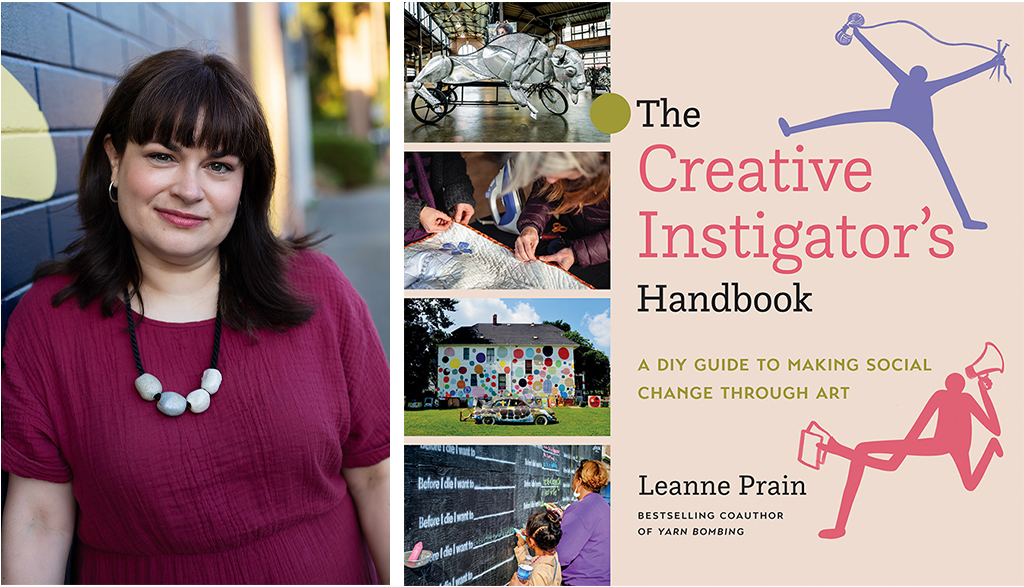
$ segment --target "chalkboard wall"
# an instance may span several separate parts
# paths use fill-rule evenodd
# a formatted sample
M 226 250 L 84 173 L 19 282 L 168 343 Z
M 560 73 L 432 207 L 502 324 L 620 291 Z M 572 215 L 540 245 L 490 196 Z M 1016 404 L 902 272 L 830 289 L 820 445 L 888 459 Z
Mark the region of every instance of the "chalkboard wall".
M 528 517 L 549 501 L 564 506 L 573 501 L 571 481 L 579 463 L 584 460 L 601 460 L 601 445 L 545 446 L 498 445 L 481 446 L 423 445 L 405 447 L 405 502 L 404 551 L 409 552 L 417 542 L 423 542 L 423 549 L 433 553 L 431 562 L 418 569 L 404 569 L 406 585 L 505 585 L 517 567 L 513 549 L 516 543 L 514 529 L 524 527 Z

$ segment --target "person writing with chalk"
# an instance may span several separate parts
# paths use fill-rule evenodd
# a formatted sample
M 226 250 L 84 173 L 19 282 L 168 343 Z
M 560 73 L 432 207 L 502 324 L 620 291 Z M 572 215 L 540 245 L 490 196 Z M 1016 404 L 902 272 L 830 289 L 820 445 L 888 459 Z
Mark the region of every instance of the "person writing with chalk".
M 556 511 L 535 512 L 529 519 L 525 529 L 517 530 L 517 545 L 514 550 L 519 566 L 519 571 L 510 580 L 509 585 L 518 586 L 550 586 L 561 585 L 562 576 L 556 550 L 562 535 L 560 514 Z M 528 548 L 534 552 L 536 556 L 530 557 Z

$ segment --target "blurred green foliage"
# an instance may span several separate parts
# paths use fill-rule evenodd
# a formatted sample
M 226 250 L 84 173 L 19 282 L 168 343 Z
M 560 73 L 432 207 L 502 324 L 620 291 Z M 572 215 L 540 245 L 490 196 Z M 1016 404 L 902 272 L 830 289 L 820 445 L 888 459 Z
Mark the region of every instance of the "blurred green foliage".
M 343 120 L 348 114 L 344 94 L 339 74 L 337 32 L 339 26 L 343 29 L 351 28 L 350 22 L 354 14 L 362 9 L 366 3 L 336 2 L 299 2 L 299 12 L 308 40 L 309 78 L 314 120 L 330 119 Z M 380 80 L 376 95 L 381 103 L 386 106 L 389 93 L 389 76 L 384 75 Z M 390 21 L 390 3 L 384 2 L 384 11 L 386 23 Z M 385 106 L 384 117 L 386 125 L 389 112 Z M 388 41 L 390 42 L 389 26 L 385 26 Z
M 325 121 L 313 124 L 313 143 L 314 159 L 319 177 L 338 188 L 352 188 L 370 184 L 375 180 L 376 168 L 378 159 L 377 148 L 368 140 L 355 137 L 341 131 L 340 124 Z
M 349 30 L 355 14 L 367 9 L 367 3 L 301 2 L 299 12 L 307 40 L 309 78 L 313 127 L 313 148 L 318 180 L 336 188 L 353 188 L 371 183 L 375 180 L 379 156 L 377 149 L 369 140 L 351 135 L 346 121 L 350 115 L 358 116 L 346 102 L 346 93 L 339 74 L 338 39 L 339 30 Z M 389 6 L 385 3 L 384 7 L 386 20 L 390 17 Z M 383 96 L 388 96 L 385 86 Z
M 346 116 L 344 97 L 338 74 L 337 46 L 334 17 L 330 2 L 299 2 L 299 13 L 307 33 L 309 58 L 309 79 L 312 102 L 312 111 L 314 120 L 331 119 L 341 120 Z

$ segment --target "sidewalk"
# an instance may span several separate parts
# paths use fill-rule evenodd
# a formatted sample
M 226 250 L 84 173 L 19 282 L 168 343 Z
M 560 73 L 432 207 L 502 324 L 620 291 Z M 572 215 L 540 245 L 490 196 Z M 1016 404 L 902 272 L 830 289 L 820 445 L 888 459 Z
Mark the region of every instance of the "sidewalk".
M 388 241 L 389 207 L 389 187 L 383 185 L 333 193 L 317 190 L 317 197 L 306 210 L 306 227 L 308 231 L 320 230 L 322 236 L 333 235 L 319 246 L 319 250 L 331 257 L 341 269 L 366 302 L 386 353 L 390 358 L 389 323 L 389 245 Z

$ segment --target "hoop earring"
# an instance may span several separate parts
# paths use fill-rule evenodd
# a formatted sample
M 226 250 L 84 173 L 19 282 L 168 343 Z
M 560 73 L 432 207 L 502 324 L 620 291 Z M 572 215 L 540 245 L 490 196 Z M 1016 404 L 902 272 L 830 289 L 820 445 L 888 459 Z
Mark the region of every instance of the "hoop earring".
M 112 195 L 112 191 L 114 187 L 112 181 L 111 181 L 108 187 L 108 197 L 112 203 L 118 204 L 118 200 Z

